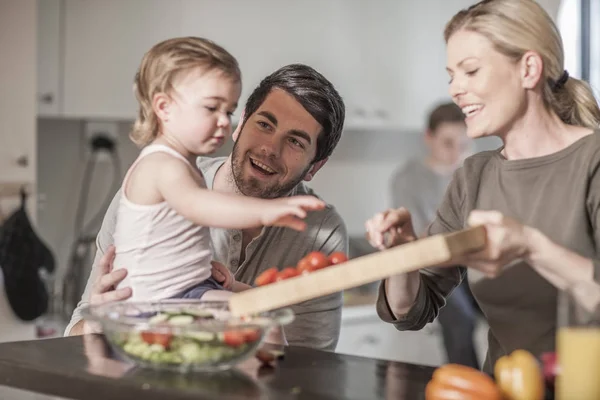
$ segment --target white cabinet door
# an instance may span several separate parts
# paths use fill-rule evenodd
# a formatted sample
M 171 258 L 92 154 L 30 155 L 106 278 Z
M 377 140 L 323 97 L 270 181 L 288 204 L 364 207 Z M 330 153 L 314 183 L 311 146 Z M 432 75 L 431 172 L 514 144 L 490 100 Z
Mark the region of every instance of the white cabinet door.
M 30 187 L 35 187 L 36 169 L 36 67 L 36 20 L 37 4 L 36 0 L 7 1 L 2 0 L 0 16 L 0 53 L 4 62 L 0 62 L 0 95 L 0 193 L 6 183 L 26 184 Z M 0 202 L 6 213 L 6 198 L 0 196 Z
M 454 14 L 473 3 L 471 0 L 428 0 L 412 1 L 378 0 L 375 7 L 365 7 L 365 21 L 370 27 L 366 38 L 369 55 L 369 76 L 371 89 L 368 93 L 370 112 L 375 115 L 376 124 L 404 130 L 422 130 L 426 122 L 426 116 L 437 102 L 451 100 L 448 91 L 448 76 L 446 70 L 446 52 L 443 32 L 446 24 Z
M 368 2 L 360 0 L 343 0 L 335 3 L 335 8 L 329 17 L 330 28 L 330 34 L 325 44 L 329 47 L 323 52 L 327 67 L 323 71 L 328 79 L 332 81 L 343 98 L 346 109 L 346 117 L 344 125 L 346 129 L 360 129 L 366 126 L 371 127 L 373 122 L 372 99 L 372 83 L 370 79 L 370 64 L 374 62 L 369 51 L 371 44 L 366 38 L 369 27 L 365 25 L 365 12 L 370 8 L 377 7 L 377 2 Z
M 335 351 L 339 353 L 380 359 L 413 363 L 425 365 L 437 366 L 445 363 L 445 354 L 440 336 L 435 328 L 430 325 L 420 331 L 399 331 L 391 324 L 382 321 L 377 315 L 374 305 L 346 307 L 342 310 L 342 325 L 338 344 Z
M 180 2 L 176 0 L 65 0 L 64 35 L 64 116 L 71 117 L 124 119 L 131 120 L 135 118 L 137 107 L 132 88 L 135 74 L 143 55 L 153 45 L 163 40 L 180 34 L 181 14 Z
M 38 9 L 37 58 L 37 103 L 39 116 L 57 116 L 61 113 L 62 97 L 62 84 L 61 79 L 62 75 L 61 66 L 62 49 L 61 30 L 61 19 L 64 4 L 64 0 L 37 0 Z
M 262 79 L 282 66 L 293 63 L 304 63 L 316 69 L 336 84 L 336 75 L 339 71 L 338 65 L 330 63 L 336 58 L 330 53 L 337 53 L 331 42 L 337 38 L 332 34 L 337 28 L 332 22 L 336 17 L 342 0 L 308 0 L 304 1 L 256 0 L 251 1 L 235 0 L 182 0 L 183 16 L 183 34 L 209 38 L 225 48 L 239 61 L 242 72 L 243 88 L 239 105 L 244 105 L 249 95 Z
M 421 130 L 427 113 L 436 102 L 448 100 L 445 47 L 442 35 L 445 24 L 455 12 L 471 4 L 472 0 L 430 0 L 414 1 L 380 0 L 373 2 L 358 0 L 307 0 L 303 1 L 279 0 L 42 0 L 44 16 L 40 23 L 42 38 L 40 52 L 44 56 L 40 69 L 40 95 L 56 92 L 55 103 L 40 105 L 40 114 L 82 118 L 134 119 L 137 106 L 132 90 L 134 75 L 144 53 L 153 45 L 166 38 L 184 35 L 202 36 L 213 40 L 227 49 L 239 60 L 243 76 L 243 88 L 240 104 L 244 105 L 247 97 L 263 78 L 284 65 L 298 62 L 310 65 L 325 75 L 336 87 L 345 101 L 347 111 L 346 128 L 366 129 Z
M 562 1 L 563 0 L 537 0 L 537 1 L 546 11 L 550 16 L 552 18 L 556 21 Z

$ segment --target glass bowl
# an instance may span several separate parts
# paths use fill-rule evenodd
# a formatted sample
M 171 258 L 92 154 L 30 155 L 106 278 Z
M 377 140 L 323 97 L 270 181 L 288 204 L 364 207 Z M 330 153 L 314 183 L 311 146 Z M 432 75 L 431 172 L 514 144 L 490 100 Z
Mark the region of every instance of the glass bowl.
M 231 315 L 228 308 L 228 302 L 193 300 L 165 300 L 158 302 L 118 302 L 86 307 L 83 311 L 83 316 L 86 320 L 98 323 L 111 346 L 116 353 L 136 364 L 146 368 L 186 371 L 210 371 L 225 370 L 254 355 L 260 346 L 268 330 L 277 325 L 286 325 L 293 321 L 295 315 L 289 308 L 238 318 Z

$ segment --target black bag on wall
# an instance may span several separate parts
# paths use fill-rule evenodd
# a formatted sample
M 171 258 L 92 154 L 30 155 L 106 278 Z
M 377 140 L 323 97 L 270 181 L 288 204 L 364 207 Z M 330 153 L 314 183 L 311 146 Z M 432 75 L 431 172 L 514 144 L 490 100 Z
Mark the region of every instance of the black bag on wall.
M 35 232 L 26 211 L 26 195 L 23 191 L 21 195 L 22 204 L 0 227 L 0 264 L 4 277 L 4 287 L 10 304 L 17 317 L 25 321 L 31 321 L 44 314 L 48 307 L 48 294 L 47 289 L 39 274 L 39 269 L 44 268 L 50 273 L 54 271 L 55 267 L 54 257 L 49 249 Z

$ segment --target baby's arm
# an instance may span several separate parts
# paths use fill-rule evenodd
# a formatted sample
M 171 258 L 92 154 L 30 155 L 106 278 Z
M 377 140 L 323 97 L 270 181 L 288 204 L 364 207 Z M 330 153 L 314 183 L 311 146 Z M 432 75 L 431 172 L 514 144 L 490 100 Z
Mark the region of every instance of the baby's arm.
M 271 200 L 267 200 L 219 192 L 200 187 L 197 183 L 190 168 L 179 160 L 174 158 L 165 159 L 156 173 L 156 185 L 161 195 L 170 206 L 179 214 L 199 225 L 230 229 L 243 229 L 262 226 L 269 224 L 285 226 L 300 230 L 304 229 L 304 224 L 300 219 L 306 217 L 306 210 L 313 210 L 322 209 L 324 205 L 322 201 L 312 196 L 300 196 Z

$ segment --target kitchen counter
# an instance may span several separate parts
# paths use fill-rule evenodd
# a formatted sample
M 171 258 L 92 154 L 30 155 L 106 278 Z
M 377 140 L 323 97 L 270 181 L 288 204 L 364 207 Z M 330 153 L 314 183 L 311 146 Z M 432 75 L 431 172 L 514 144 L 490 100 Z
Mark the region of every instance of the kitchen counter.
M 145 400 L 164 399 L 180 400 L 189 399 L 371 399 L 405 399 L 416 400 L 424 398 L 424 389 L 434 370 L 430 367 L 339 354 L 297 347 L 286 347 L 285 358 L 274 367 L 264 367 L 253 357 L 232 370 L 213 374 L 180 374 L 141 369 L 112 356 L 102 335 L 86 335 L 75 337 L 7 343 L 0 344 L 0 385 L 76 400 L 109 399 L 113 400 L 141 398 Z
M 11 387 L 0 385 L 0 399 L 7 400 L 74 400 L 72 399 L 65 398 L 63 397 L 51 396 L 33 392 L 26 390 L 13 388 Z

